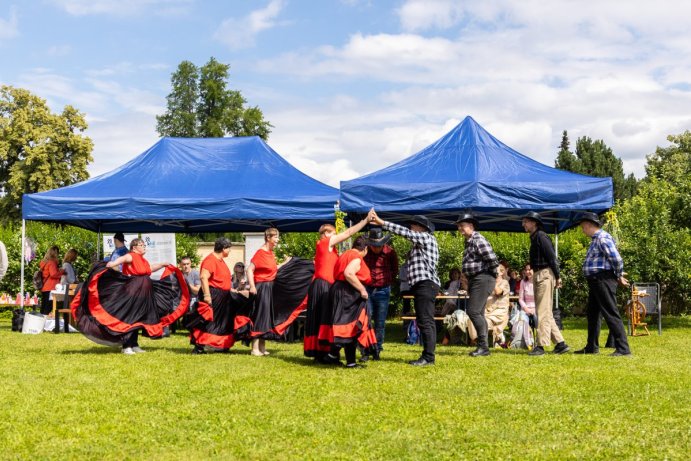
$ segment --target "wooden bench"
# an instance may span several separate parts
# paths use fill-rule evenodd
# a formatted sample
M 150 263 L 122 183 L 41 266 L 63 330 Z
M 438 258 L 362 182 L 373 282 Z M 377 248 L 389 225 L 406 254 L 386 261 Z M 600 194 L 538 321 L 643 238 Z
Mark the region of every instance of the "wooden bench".
M 64 332 L 69 333 L 69 328 L 71 316 L 71 310 L 69 307 L 69 303 L 76 294 L 80 284 L 69 284 L 64 293 L 52 291 L 53 311 L 53 315 L 55 322 L 54 333 L 60 333 L 59 326 L 59 314 L 63 314 L 64 326 Z M 58 308 L 57 305 L 58 301 L 59 301 L 68 306 L 67 308 Z

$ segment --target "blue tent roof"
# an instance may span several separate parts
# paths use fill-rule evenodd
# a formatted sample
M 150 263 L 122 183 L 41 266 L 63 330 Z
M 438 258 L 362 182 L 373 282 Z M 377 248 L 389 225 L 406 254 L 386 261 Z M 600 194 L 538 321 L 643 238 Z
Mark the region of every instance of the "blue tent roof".
M 61 222 L 92 230 L 102 231 L 179 232 L 256 231 L 272 224 L 285 231 L 314 231 L 322 221 L 333 222 L 334 206 L 338 198 L 338 190 L 313 179 L 293 167 L 258 137 L 235 137 L 231 138 L 163 138 L 145 152 L 116 170 L 77 184 L 45 192 L 23 195 L 23 217 L 29 220 Z
M 537 211 L 544 217 L 547 231 L 561 231 L 575 225 L 574 217 L 579 211 L 587 210 L 599 213 L 613 207 L 613 190 L 611 178 L 599 178 L 581 175 L 549 167 L 531 159 L 510 148 L 491 135 L 469 116 L 452 130 L 437 141 L 419 152 L 391 166 L 353 180 L 341 182 L 340 205 L 343 211 L 363 213 L 373 206 L 383 218 L 401 222 L 409 215 L 424 214 L 434 221 L 438 229 L 455 229 L 455 220 L 460 212 L 471 210 L 479 216 L 482 230 L 499 231 L 523 231 L 520 218 L 529 210 Z

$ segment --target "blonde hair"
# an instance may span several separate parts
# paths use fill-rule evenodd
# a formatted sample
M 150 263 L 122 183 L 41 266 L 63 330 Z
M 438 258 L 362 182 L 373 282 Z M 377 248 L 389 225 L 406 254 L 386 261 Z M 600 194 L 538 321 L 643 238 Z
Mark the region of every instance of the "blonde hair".
M 143 239 L 139 238 L 135 238 L 131 240 L 130 245 L 130 250 L 132 250 L 137 246 L 142 243 L 144 243 Z
M 264 232 L 264 237 L 265 241 L 268 241 L 271 237 L 279 235 L 279 232 L 277 228 L 271 227 L 267 228 Z
M 62 262 L 66 262 L 70 263 L 74 262 L 77 258 L 78 254 L 76 249 L 72 248 L 73 249 L 68 250 L 65 255 Z
M 49 261 L 51 260 L 58 261 L 58 257 L 59 249 L 57 246 L 52 246 L 47 250 L 43 259 L 45 261 Z

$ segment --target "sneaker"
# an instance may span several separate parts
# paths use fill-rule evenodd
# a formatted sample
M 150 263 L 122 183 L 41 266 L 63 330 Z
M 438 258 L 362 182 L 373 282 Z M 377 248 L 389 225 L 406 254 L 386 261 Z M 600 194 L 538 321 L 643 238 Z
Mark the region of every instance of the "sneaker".
M 560 342 L 555 346 L 554 351 L 553 349 L 554 354 L 562 354 L 568 352 L 570 349 L 568 345 L 564 342 Z
M 122 348 L 122 353 L 126 355 L 135 355 L 135 352 L 132 347 Z
M 370 360 L 370 356 L 368 355 L 363 355 L 359 360 L 359 362 L 364 363 L 368 362 Z
M 204 354 L 206 353 L 203 345 L 195 345 L 195 346 L 192 351 L 192 354 L 198 355 L 200 354 Z
M 580 355 L 589 354 L 597 354 L 600 352 L 597 350 L 590 350 L 586 348 L 582 348 L 584 349 L 577 350 L 573 353 L 576 354 Z
M 350 363 L 345 365 L 345 367 L 349 369 L 360 369 L 365 368 L 365 366 L 357 363 Z
M 541 356 L 545 354 L 544 348 L 541 346 L 536 346 L 533 350 L 528 353 L 529 356 Z
M 491 355 L 489 349 L 483 348 L 477 348 L 476 350 L 469 353 L 469 356 L 474 357 L 478 357 L 487 356 Z
M 613 357 L 627 356 L 631 356 L 632 355 L 631 352 L 626 352 L 616 351 L 610 354 L 609 355 Z
M 137 346 L 130 348 L 136 353 L 143 353 L 148 352 Z

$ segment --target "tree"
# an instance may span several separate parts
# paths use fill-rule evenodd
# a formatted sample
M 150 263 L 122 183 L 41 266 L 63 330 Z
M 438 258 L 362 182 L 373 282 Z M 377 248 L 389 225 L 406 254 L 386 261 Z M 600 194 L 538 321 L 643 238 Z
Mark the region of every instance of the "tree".
M 631 197 L 636 193 L 637 181 L 632 173 L 625 177 L 621 159 L 615 156 L 610 148 L 601 140 L 594 141 L 588 137 L 582 137 L 577 140 L 575 156 L 569 149 L 568 133 L 564 130 L 559 152 L 554 167 L 581 174 L 599 177 L 612 177 L 615 201 L 623 200 Z
M 258 136 L 267 141 L 272 125 L 264 117 L 262 112 L 257 106 L 246 107 L 247 102 L 240 91 L 228 89 L 229 65 L 218 62 L 212 57 L 200 70 L 190 61 L 183 61 L 171 77 L 172 91 L 167 97 L 167 110 L 163 115 L 157 116 L 157 130 L 160 136 L 195 137 Z
M 92 140 L 83 134 L 88 126 L 82 114 L 72 106 L 65 106 L 61 114 L 52 113 L 44 100 L 26 90 L 2 85 L 0 92 L 0 210 L 4 222 L 21 218 L 21 201 L 23 193 L 32 193 L 69 185 L 89 178 L 86 165 L 93 160 L 91 155 L 93 144 Z
M 691 229 L 691 132 L 687 131 L 679 135 L 670 135 L 667 139 L 674 144 L 665 148 L 658 147 L 655 153 L 647 157 L 646 174 L 645 182 L 656 179 L 665 184 L 665 188 L 669 189 L 671 194 L 669 204 L 671 212 L 671 225 Z

